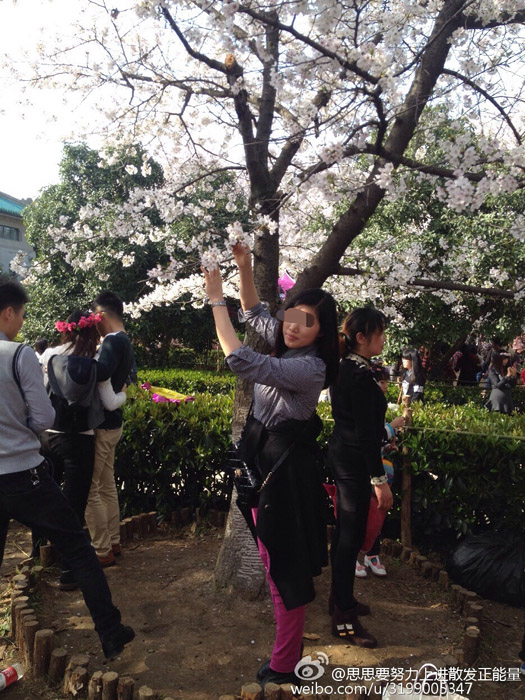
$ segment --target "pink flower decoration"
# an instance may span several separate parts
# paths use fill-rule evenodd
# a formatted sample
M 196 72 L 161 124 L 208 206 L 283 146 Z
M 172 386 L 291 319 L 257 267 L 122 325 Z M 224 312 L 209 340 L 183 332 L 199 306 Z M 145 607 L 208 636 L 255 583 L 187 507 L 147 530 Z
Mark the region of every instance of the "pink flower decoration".
M 149 382 L 145 382 L 141 385 L 141 389 L 142 388 L 146 390 L 150 390 L 151 388 L 151 384 Z

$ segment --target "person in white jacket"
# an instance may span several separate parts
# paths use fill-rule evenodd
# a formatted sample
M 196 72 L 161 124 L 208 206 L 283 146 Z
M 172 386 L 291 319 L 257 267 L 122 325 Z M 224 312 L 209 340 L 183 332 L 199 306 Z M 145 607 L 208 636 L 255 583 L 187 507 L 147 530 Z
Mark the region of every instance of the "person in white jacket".
M 96 326 L 100 315 L 76 310 L 65 322 L 57 321 L 56 328 L 62 333 L 61 344 L 45 351 L 41 359 L 49 394 L 56 411 L 56 417 L 53 427 L 41 435 L 43 454 L 48 457 L 54 466 L 54 477 L 62 486 L 64 494 L 72 506 L 81 524 L 84 524 L 85 511 L 93 474 L 95 447 L 95 429 L 104 419 L 102 408 L 114 410 L 122 406 L 126 399 L 126 391 L 114 392 L 109 377 L 105 376 L 105 368 L 94 359 L 96 353 L 99 336 Z M 64 561 L 59 586 L 63 590 L 72 590 L 77 586 L 72 572 Z M 34 533 L 34 547 L 39 539 L 38 533 Z M 59 360 L 56 356 L 68 356 L 68 361 Z

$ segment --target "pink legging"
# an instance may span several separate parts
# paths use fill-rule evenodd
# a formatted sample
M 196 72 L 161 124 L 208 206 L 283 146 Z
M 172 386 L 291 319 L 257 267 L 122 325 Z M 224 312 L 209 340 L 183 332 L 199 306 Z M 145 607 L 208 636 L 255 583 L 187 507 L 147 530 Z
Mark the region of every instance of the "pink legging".
M 265 569 L 267 578 L 270 588 L 276 622 L 276 636 L 271 658 L 270 666 L 272 670 L 283 673 L 291 673 L 301 657 L 301 649 L 306 611 L 306 604 L 288 611 L 270 575 L 270 557 L 268 551 L 262 542 L 258 538 L 258 550 Z M 253 508 L 252 513 L 255 524 L 257 519 L 257 508 Z

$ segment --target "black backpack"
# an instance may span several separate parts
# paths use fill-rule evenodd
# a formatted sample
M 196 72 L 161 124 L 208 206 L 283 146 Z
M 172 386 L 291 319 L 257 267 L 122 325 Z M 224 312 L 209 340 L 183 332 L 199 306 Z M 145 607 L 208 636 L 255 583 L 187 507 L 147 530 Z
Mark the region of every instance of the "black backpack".
M 104 411 L 97 388 L 97 368 L 96 361 L 91 358 L 68 355 L 53 355 L 50 359 L 47 366 L 47 388 L 50 399 L 56 413 L 55 421 L 52 429 L 68 433 L 80 433 L 97 427 L 104 421 Z

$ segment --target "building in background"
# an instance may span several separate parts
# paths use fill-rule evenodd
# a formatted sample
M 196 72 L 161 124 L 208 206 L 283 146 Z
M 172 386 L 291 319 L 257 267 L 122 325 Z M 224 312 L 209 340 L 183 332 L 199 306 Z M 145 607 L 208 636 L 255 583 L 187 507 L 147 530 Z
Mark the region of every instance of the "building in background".
M 6 273 L 10 272 L 10 263 L 18 251 L 24 251 L 30 257 L 34 257 L 34 251 L 26 240 L 25 231 L 22 215 L 23 209 L 29 204 L 31 200 L 21 200 L 0 191 L 0 273 Z

